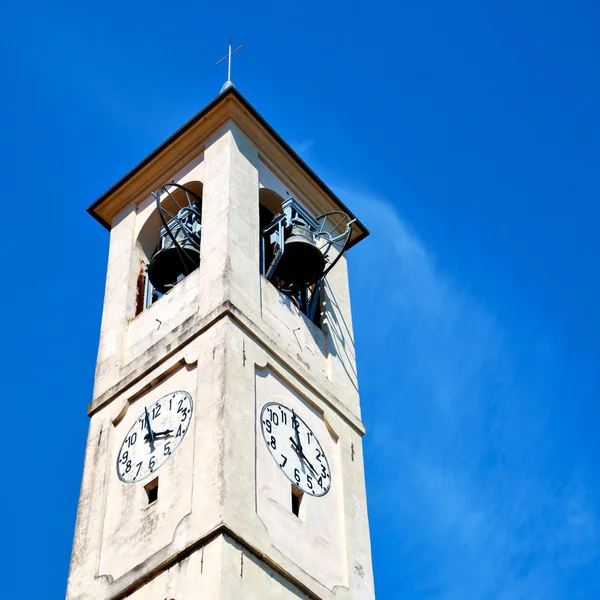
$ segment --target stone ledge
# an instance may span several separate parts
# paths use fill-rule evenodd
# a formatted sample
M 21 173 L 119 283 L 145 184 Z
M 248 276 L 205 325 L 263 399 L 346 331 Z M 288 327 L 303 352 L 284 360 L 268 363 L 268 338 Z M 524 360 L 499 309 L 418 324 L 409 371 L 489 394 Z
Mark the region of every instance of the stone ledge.
M 225 301 L 203 318 L 199 318 L 195 315 L 173 330 L 170 341 L 160 340 L 128 365 L 127 371 L 119 382 L 90 403 L 87 411 L 90 417 L 138 382 L 223 318 L 230 318 L 295 376 L 316 395 L 320 398 L 358 433 L 362 436 L 366 430 L 361 420 L 343 405 L 332 390 L 330 382 L 317 382 L 306 368 L 298 364 L 266 333 L 229 301 Z
M 290 582 L 293 586 L 312 600 L 322 600 L 327 596 L 331 596 L 332 591 L 324 589 L 325 594 L 318 595 L 306 585 L 259 549 L 237 534 L 226 523 L 221 523 L 209 532 L 189 544 L 179 552 L 171 556 L 136 580 L 132 581 L 131 572 L 126 575 L 109 583 L 110 591 L 107 600 L 121 600 L 129 596 L 139 589 L 144 585 L 206 545 L 220 537 L 229 538 L 238 544 L 246 551 L 286 580 Z M 143 569 L 143 564 L 137 568 Z

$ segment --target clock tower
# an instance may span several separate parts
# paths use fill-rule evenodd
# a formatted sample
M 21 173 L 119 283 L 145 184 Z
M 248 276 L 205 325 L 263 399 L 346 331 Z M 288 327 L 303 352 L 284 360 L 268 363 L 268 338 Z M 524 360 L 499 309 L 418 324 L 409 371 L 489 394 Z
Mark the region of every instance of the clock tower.
M 88 408 L 90 424 L 67 591 L 67 600 L 137 600 L 256 599 L 370 600 L 374 594 L 362 451 L 364 428 L 361 418 L 345 252 L 369 234 L 366 228 L 278 135 L 231 84 L 209 104 L 96 201 L 88 212 L 111 232 L 107 275 L 93 398 Z

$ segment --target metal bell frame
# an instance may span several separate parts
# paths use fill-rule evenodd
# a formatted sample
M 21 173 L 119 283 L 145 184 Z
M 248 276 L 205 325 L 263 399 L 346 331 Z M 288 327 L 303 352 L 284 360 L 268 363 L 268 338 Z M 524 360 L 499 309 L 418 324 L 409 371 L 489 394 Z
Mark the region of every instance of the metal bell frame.
M 280 287 L 281 291 L 297 301 L 301 310 L 305 313 L 310 320 L 314 321 L 320 293 L 325 277 L 341 257 L 351 238 L 352 227 L 356 219 L 352 219 L 342 211 L 332 211 L 322 214 L 315 218 L 293 197 L 289 197 L 282 204 L 282 214 L 276 215 L 270 224 L 265 227 L 261 233 L 261 271 L 269 281 L 273 281 L 278 266 L 285 252 L 285 230 L 291 227 L 307 229 L 315 238 L 316 247 L 321 251 L 325 259 L 326 266 L 323 272 L 312 281 L 307 281 L 301 286 Z M 266 265 L 266 254 L 267 244 L 277 249 L 276 253 L 270 265 Z M 329 220 L 334 215 L 341 217 L 333 227 L 328 226 Z M 329 255 L 333 247 L 338 251 L 337 256 L 332 260 Z M 339 227 L 343 227 L 341 233 L 335 234 Z
M 185 259 L 184 250 L 177 238 L 181 234 L 186 244 L 194 248 L 199 252 L 200 248 L 201 222 L 201 211 L 195 206 L 203 201 L 196 193 L 180 184 L 170 182 L 160 187 L 156 192 L 151 193 L 155 199 L 159 216 L 162 223 L 159 245 L 153 256 L 168 246 L 167 237 L 169 238 L 173 248 L 177 251 L 187 276 L 191 271 L 188 267 L 189 259 Z M 154 300 L 153 296 L 160 294 L 153 286 L 147 272 L 146 276 L 145 303 L 146 307 L 152 304 Z M 174 196 L 169 188 L 175 188 L 183 190 L 187 204 L 181 205 Z M 167 210 L 163 204 L 167 195 L 179 209 L 175 215 Z

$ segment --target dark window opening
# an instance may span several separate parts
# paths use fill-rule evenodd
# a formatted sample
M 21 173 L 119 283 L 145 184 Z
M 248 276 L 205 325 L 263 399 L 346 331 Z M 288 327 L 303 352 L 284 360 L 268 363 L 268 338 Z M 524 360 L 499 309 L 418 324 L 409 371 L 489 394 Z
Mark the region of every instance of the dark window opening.
M 146 272 L 146 267 L 142 262 L 136 283 L 136 309 L 135 314 L 136 316 L 142 312 L 146 306 L 146 281 L 147 277 Z
M 262 233 L 267 226 L 273 221 L 275 214 L 268 208 L 261 203 L 259 206 L 259 220 L 261 236 L 262 238 Z M 261 256 L 261 264 L 266 266 L 261 269 L 263 275 L 265 273 L 266 269 L 273 262 L 274 256 L 274 250 L 272 244 L 263 244 L 261 241 L 261 251 L 263 252 L 263 256 Z
M 291 487 L 291 491 L 292 511 L 295 516 L 299 517 L 300 508 L 304 493 L 300 489 L 293 485 Z
M 158 477 L 149 483 L 144 486 L 147 496 L 148 503 L 149 505 L 157 501 L 158 497 Z

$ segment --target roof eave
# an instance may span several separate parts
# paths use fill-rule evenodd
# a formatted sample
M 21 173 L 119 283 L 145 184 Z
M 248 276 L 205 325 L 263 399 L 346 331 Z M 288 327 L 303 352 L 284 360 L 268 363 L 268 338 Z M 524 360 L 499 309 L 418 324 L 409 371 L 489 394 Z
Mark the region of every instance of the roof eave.
M 109 231 L 112 227 L 96 210 L 105 200 L 114 194 L 126 183 L 149 164 L 184 133 L 209 114 L 213 109 L 230 96 L 234 96 L 252 116 L 298 165 L 318 186 L 332 200 L 357 223 L 362 233 L 351 241 L 348 247 L 353 246 L 369 235 L 369 231 L 322 180 L 267 122 L 235 87 L 229 86 L 161 144 L 89 206 L 87 212 Z

